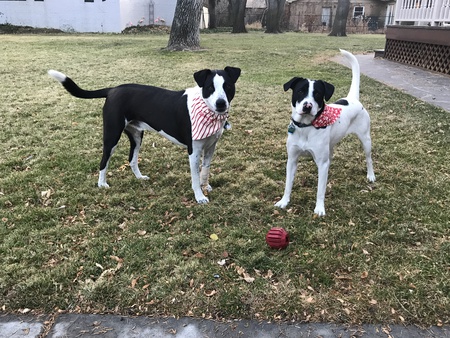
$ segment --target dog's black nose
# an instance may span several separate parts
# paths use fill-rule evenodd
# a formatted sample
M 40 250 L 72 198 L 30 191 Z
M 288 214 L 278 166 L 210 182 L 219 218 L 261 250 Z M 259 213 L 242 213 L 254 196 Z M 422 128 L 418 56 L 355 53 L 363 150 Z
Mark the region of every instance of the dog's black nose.
M 216 109 L 219 111 L 225 111 L 227 107 L 226 106 L 226 101 L 223 99 L 218 99 L 216 102 Z
M 303 108 L 303 112 L 308 113 L 310 113 L 312 108 L 312 104 L 308 102 L 306 102 L 305 104 L 304 102 Z

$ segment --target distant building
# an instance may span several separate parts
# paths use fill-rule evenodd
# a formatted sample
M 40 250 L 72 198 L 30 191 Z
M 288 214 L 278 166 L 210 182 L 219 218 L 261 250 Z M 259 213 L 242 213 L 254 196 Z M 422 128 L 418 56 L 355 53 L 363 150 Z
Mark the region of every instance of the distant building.
M 285 11 L 285 16 L 282 23 L 282 27 L 287 30 L 315 32 L 326 32 L 331 30 L 338 2 L 338 0 L 286 0 Z M 347 31 L 350 32 L 384 31 L 385 27 L 393 22 L 395 2 L 395 0 L 351 0 L 350 9 L 348 18 Z M 259 20 L 265 26 L 265 16 L 267 9 L 267 0 L 247 0 L 246 19 L 246 24 L 251 24 Z
M 119 33 L 129 25 L 141 25 L 158 24 L 171 25 L 175 13 L 176 0 L 0 0 L 0 23 L 41 28 L 53 28 L 71 32 L 86 32 Z

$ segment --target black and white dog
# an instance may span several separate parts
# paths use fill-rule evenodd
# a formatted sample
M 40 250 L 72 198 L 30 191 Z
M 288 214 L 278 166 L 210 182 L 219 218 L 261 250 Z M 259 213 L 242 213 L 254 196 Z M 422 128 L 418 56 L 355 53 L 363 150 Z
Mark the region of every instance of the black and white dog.
M 285 209 L 289 202 L 298 162 L 299 156 L 312 156 L 318 168 L 318 183 L 316 205 L 313 212 L 319 216 L 325 216 L 324 202 L 327 184 L 328 174 L 334 147 L 344 136 L 351 133 L 356 134 L 362 143 L 365 154 L 367 167 L 367 179 L 371 182 L 375 181 L 371 155 L 370 118 L 368 113 L 359 100 L 360 76 L 359 64 L 355 56 L 345 50 L 340 51 L 350 63 L 352 71 L 352 80 L 349 92 L 347 97 L 329 105 L 324 103 L 330 99 L 334 92 L 334 86 L 322 80 L 312 80 L 295 77 L 284 85 L 284 91 L 292 89 L 292 108 L 291 123 L 288 128 L 287 147 L 288 159 L 286 169 L 286 181 L 284 194 L 282 199 L 274 205 Z
M 144 131 L 156 131 L 174 143 L 188 148 L 192 185 L 196 201 L 201 204 L 210 202 L 201 189 L 208 191 L 212 189 L 208 182 L 210 165 L 216 145 L 226 123 L 231 102 L 235 94 L 235 84 L 242 72 L 239 68 L 227 67 L 223 70 L 214 70 L 204 69 L 195 73 L 194 78 L 198 86 L 180 91 L 173 91 L 157 87 L 135 84 L 126 84 L 111 88 L 106 88 L 90 91 L 81 89 L 69 77 L 55 70 L 49 70 L 49 75 L 60 82 L 69 93 L 76 97 L 85 99 L 100 98 L 106 98 L 103 110 L 103 156 L 101 160 L 98 183 L 98 187 L 108 187 L 106 176 L 109 161 L 123 132 L 128 136 L 130 143 L 129 163 L 131 168 L 137 179 L 149 179 L 142 175 L 138 167 L 138 156 Z M 203 156 L 201 171 L 200 170 L 200 161 Z

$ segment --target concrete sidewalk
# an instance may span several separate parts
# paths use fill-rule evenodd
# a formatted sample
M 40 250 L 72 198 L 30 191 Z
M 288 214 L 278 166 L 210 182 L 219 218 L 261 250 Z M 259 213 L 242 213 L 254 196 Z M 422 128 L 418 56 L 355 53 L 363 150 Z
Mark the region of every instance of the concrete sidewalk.
M 0 338 L 16 338 L 20 337 L 41 338 L 70 338 L 74 337 L 89 338 L 147 338 L 151 337 L 160 338 L 246 337 L 259 338 L 271 338 L 275 337 L 294 338 L 310 337 L 333 338 L 337 337 L 346 338 L 354 337 L 377 338 L 450 338 L 450 326 L 421 329 L 415 326 L 387 325 L 373 325 L 349 326 L 330 324 L 272 323 L 244 320 L 221 322 L 189 318 L 176 319 L 172 318 L 131 317 L 108 315 L 61 314 L 53 321 L 45 317 L 0 315 Z M 450 77 L 403 65 L 379 58 L 374 58 L 374 54 L 356 56 L 363 74 L 389 86 L 403 91 L 424 101 L 442 108 L 450 112 Z M 345 64 L 341 57 L 336 57 L 334 61 Z
M 91 338 L 198 338 L 209 338 L 218 337 L 225 338 L 238 337 L 261 338 L 273 338 L 277 337 L 294 338 L 312 337 L 317 338 L 348 338 L 355 337 L 378 338 L 443 338 L 450 337 L 450 327 L 421 329 L 413 326 L 389 325 L 371 325 L 349 326 L 330 324 L 271 323 L 249 320 L 243 320 L 220 322 L 210 320 L 187 318 L 176 319 L 170 318 L 133 317 L 109 315 L 60 314 L 53 323 L 48 323 L 46 318 L 40 318 L 24 316 L 0 316 L 0 338 L 38 337 L 57 338 L 70 338 L 74 337 Z M 50 328 L 49 332 L 44 332 Z

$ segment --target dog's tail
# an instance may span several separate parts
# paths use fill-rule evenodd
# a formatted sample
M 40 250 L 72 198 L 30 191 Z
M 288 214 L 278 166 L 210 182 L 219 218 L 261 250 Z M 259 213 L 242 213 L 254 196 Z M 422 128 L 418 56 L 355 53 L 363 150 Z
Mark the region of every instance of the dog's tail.
M 355 56 L 349 52 L 344 50 L 340 49 L 341 54 L 349 61 L 351 66 L 352 72 L 352 80 L 349 92 L 347 97 L 352 99 L 359 100 L 360 80 L 360 69 L 359 64 Z
M 67 91 L 74 96 L 80 98 L 88 99 L 99 98 L 106 98 L 111 88 L 105 88 L 97 90 L 90 91 L 81 89 L 75 82 L 64 74 L 55 70 L 49 70 L 48 73 L 51 77 L 60 82 Z

